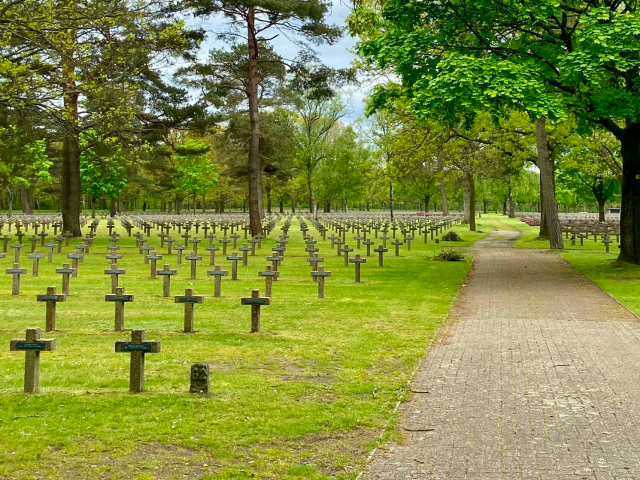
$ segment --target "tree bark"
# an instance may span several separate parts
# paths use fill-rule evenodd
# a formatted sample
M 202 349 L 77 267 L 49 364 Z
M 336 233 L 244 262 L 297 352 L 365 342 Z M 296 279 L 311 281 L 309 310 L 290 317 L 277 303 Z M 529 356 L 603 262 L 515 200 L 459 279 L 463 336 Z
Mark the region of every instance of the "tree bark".
M 20 193 L 21 209 L 24 214 L 33 214 L 33 210 L 31 205 L 31 201 L 28 190 L 24 185 L 20 185 Z
M 621 248 L 618 260 L 635 264 L 640 264 L 640 134 L 640 125 L 636 125 L 635 128 L 627 128 L 627 134 L 621 138 L 621 152 L 623 161 L 621 193 L 622 193 L 620 227 L 621 225 Z
M 470 231 L 476 231 L 475 212 L 475 181 L 472 174 L 465 173 L 463 185 L 464 207 L 464 212 L 463 223 L 468 224 Z
M 508 194 L 508 202 L 509 218 L 515 218 L 515 203 L 513 199 L 513 193 L 511 187 L 509 187 Z
M 440 193 L 441 199 L 442 211 L 445 216 L 449 215 L 448 202 L 447 200 L 445 186 L 444 177 L 440 177 L 439 181 L 440 185 Z
M 109 204 L 110 216 L 113 217 L 117 214 L 116 203 L 116 199 L 114 198 L 110 198 L 109 200 Z
M 267 206 L 267 213 L 271 214 L 272 212 L 272 208 L 271 191 L 271 187 L 267 186 L 266 188 Z
M 284 205 L 282 199 L 280 199 L 279 204 L 279 212 L 280 214 L 284 214 Z
M 249 178 L 249 210 L 251 235 L 259 235 L 262 231 L 262 219 L 264 214 L 262 210 L 261 171 L 261 164 L 259 154 L 260 126 L 259 117 L 259 105 L 258 88 L 259 84 L 258 63 L 258 40 L 255 29 L 255 8 L 249 6 L 247 20 L 247 31 L 249 66 L 248 85 L 247 92 L 251 130 L 251 137 L 249 143 L 249 164 L 248 168 Z
M 82 235 L 80 224 L 81 203 L 80 153 L 78 125 L 79 115 L 79 95 L 74 78 L 73 52 L 67 54 L 66 60 L 63 66 L 64 73 L 63 92 L 63 98 L 66 126 L 63 135 L 63 153 L 61 165 L 61 188 L 63 231 L 71 233 L 75 238 Z
M 391 220 L 394 220 L 394 191 L 393 180 L 390 180 L 389 185 L 389 190 L 390 210 L 390 216 Z
M 425 195 L 424 198 L 425 210 L 424 210 L 426 214 L 429 210 L 429 206 L 431 197 L 431 195 Z
M 538 166 L 540 170 L 541 193 L 545 221 L 549 234 L 550 249 L 562 249 L 564 248 L 557 207 L 555 192 L 554 170 L 548 148 L 546 128 L 546 118 L 542 117 L 536 120 L 536 136 L 538 156 Z
M 599 222 L 601 223 L 606 221 L 605 208 L 606 204 L 607 203 L 603 200 L 598 199 L 598 206 Z

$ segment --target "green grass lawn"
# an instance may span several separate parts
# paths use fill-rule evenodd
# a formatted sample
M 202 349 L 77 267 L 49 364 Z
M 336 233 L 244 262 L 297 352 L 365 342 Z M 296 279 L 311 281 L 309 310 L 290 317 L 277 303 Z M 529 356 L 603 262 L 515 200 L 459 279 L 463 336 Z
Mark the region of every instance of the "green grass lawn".
M 175 256 L 158 261 L 180 269 L 172 284 L 172 294 L 182 294 L 188 285 L 207 298 L 195 308 L 196 334 L 182 334 L 183 306 L 161 296 L 162 280 L 148 280 L 149 269 L 122 227 L 116 230 L 122 235 L 120 266 L 128 270 L 119 283 L 136 299 L 125 307 L 125 328 L 146 329 L 148 339 L 162 340 L 162 353 L 146 355 L 145 393 L 134 395 L 128 393 L 129 354 L 113 352 L 116 340 L 129 340 L 130 332 L 114 333 L 114 304 L 103 301 L 110 288 L 110 278 L 102 273 L 109 266 L 105 222 L 100 225 L 99 237 L 79 270 L 79 278 L 71 278 L 70 297 L 58 305 L 57 332 L 45 333 L 45 306 L 34 299 L 50 285 L 57 285 L 60 292 L 61 278 L 53 271 L 62 265 L 77 240 L 51 263 L 41 262 L 40 278 L 31 278 L 31 261 L 22 260 L 30 275 L 23 276 L 21 296 L 11 297 L 11 275 L 0 274 L 0 306 L 4 312 L 0 334 L 0 427 L 0 479 L 59 478 L 152 479 L 156 478 L 277 479 L 355 478 L 381 434 L 394 435 L 395 405 L 407 396 L 407 381 L 445 318 L 471 262 L 435 262 L 430 260 L 441 247 L 414 240 L 411 253 L 402 248 L 401 258 L 388 253 L 383 269 L 372 256 L 362 268 L 362 284 L 354 283 L 353 265 L 344 268 L 343 259 L 329 249 L 329 242 L 319 242 L 326 269 L 333 272 L 326 285 L 326 299 L 318 300 L 316 284 L 311 281 L 299 225 L 294 219 L 280 280 L 274 283 L 272 305 L 262 309 L 262 333 L 250 335 L 250 309 L 239 302 L 255 288 L 264 289 L 264 281 L 256 273 L 266 267 L 265 257 L 275 243 L 275 232 L 246 268 L 239 264 L 239 281 L 223 280 L 222 298 L 213 298 L 213 277 L 207 277 L 208 255 L 198 266 L 198 280 L 189 281 L 189 263 L 177 267 Z M 57 338 L 57 351 L 41 353 L 41 394 L 22 394 L 24 354 L 8 351 L 9 339 L 23 337 L 26 327 L 41 327 L 44 337 Z M 210 363 L 211 392 L 208 396 L 188 394 L 190 366 L 197 361 Z M 457 226 L 467 245 L 484 236 Z M 6 269 L 14 262 L 11 257 L 1 261 Z M 160 247 L 155 231 L 150 244 Z M 230 262 L 223 260 L 223 267 L 230 270 Z

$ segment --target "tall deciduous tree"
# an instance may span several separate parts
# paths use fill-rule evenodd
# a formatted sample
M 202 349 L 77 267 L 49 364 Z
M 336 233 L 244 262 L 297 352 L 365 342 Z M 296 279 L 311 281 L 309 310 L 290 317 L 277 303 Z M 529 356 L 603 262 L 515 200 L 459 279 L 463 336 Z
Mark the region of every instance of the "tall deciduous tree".
M 302 57 L 301 62 L 289 61 L 273 56 L 267 60 L 262 54 L 263 49 L 269 49 L 267 35 L 272 32 L 281 32 L 290 38 L 295 37 L 312 40 L 316 42 L 334 42 L 341 33 L 340 29 L 325 23 L 324 18 L 329 10 L 331 3 L 325 0 L 253 0 L 185 0 L 198 16 L 217 16 L 227 21 L 227 29 L 218 36 L 233 46 L 239 43 L 246 45 L 245 68 L 243 86 L 239 89 L 237 84 L 230 85 L 246 97 L 251 127 L 248 162 L 249 182 L 249 207 L 251 232 L 255 235 L 261 233 L 262 169 L 259 153 L 260 133 L 260 97 L 265 69 L 272 69 L 276 62 L 291 69 L 304 69 L 303 62 L 308 59 L 308 55 Z M 230 84 L 220 82 L 217 86 L 222 89 Z M 272 39 L 281 34 L 277 33 Z
M 623 165 L 620 260 L 640 264 L 640 91 L 638 87 L 640 67 L 640 45 L 637 40 L 640 29 L 640 5 L 635 1 L 619 1 L 579 0 L 575 1 L 529 0 L 510 2 L 452 0 L 445 2 L 389 0 L 377 11 L 364 3 L 357 18 L 368 21 L 353 23 L 353 31 L 362 33 L 365 40 L 359 51 L 366 57 L 383 65 L 392 66 L 402 79 L 402 87 L 393 92 L 379 92 L 378 100 L 396 94 L 412 98 L 412 108 L 419 113 L 438 112 L 455 115 L 463 110 L 468 112 L 481 107 L 487 108 L 497 115 L 507 106 L 528 112 L 537 122 L 539 154 L 544 157 L 543 118 L 561 118 L 567 109 L 584 124 L 603 126 L 620 140 Z M 543 187 L 550 188 L 549 165 L 546 161 L 540 168 Z M 543 201 L 553 208 L 555 202 L 543 191 Z

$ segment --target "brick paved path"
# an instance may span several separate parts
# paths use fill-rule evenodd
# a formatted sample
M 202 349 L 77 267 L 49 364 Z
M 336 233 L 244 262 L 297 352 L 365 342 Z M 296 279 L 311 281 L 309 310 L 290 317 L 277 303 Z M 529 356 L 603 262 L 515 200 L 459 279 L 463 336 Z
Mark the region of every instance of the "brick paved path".
M 414 398 L 402 408 L 403 446 L 391 445 L 377 453 L 364 478 L 373 479 L 640 479 L 640 323 L 637 318 L 585 278 L 559 256 L 550 252 L 509 248 L 510 242 L 495 237 L 479 245 L 474 269 L 453 310 L 450 328 L 424 360 L 413 384 Z

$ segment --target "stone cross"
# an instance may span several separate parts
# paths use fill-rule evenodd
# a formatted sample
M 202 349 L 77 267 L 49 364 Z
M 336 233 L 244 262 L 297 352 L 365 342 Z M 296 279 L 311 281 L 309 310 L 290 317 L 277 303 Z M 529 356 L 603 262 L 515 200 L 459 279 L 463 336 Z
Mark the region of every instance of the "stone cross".
M 197 252 L 194 251 L 191 255 L 186 256 L 186 259 L 191 262 L 190 271 L 190 277 L 191 281 L 196 279 L 197 269 L 197 261 L 202 260 L 202 256 L 197 255 Z
M 357 254 L 354 258 L 350 260 L 350 262 L 355 264 L 355 282 L 360 283 L 361 279 L 361 264 L 366 263 L 366 259 L 361 258 L 359 254 Z
M 194 238 L 189 241 L 193 244 L 193 250 L 194 254 L 197 254 L 198 252 L 198 244 L 202 242 L 202 240 L 198 238 Z
M 258 333 L 260 330 L 260 307 L 264 305 L 270 305 L 270 297 L 260 297 L 260 293 L 258 289 L 254 289 L 250 298 L 241 298 L 241 305 L 251 305 L 251 333 Z
M 104 271 L 104 275 L 111 275 L 111 293 L 116 294 L 118 286 L 119 280 L 119 276 L 126 273 L 126 269 L 119 269 L 117 263 L 112 263 L 111 268 Z
M 312 271 L 310 276 L 317 278 L 318 286 L 318 298 L 322 299 L 325 298 L 325 278 L 331 276 L 332 272 L 328 271 L 325 271 L 323 266 L 319 266 L 317 271 Z
M 129 391 L 132 393 L 139 393 L 143 391 L 144 383 L 144 375 L 145 353 L 160 353 L 161 349 L 161 341 L 150 340 L 145 341 L 145 330 L 131 330 L 131 342 L 121 341 L 117 341 L 115 345 L 115 352 L 131 353 L 130 366 L 130 386 Z
M 194 333 L 194 305 L 197 303 L 204 303 L 204 296 L 200 295 L 196 296 L 192 288 L 186 288 L 184 296 L 175 296 L 175 303 L 184 303 L 184 333 Z
M 46 332 L 56 331 L 56 306 L 57 302 L 63 302 L 66 300 L 66 296 L 62 294 L 57 294 L 55 285 L 47 288 L 47 293 L 43 295 L 37 295 L 37 302 L 46 302 Z
M 360 236 L 355 236 L 354 239 L 355 239 L 357 243 L 356 247 L 359 251 L 360 249 L 361 241 L 365 240 L 365 238 Z
M 337 239 L 334 243 L 337 247 L 337 254 L 338 256 L 342 256 L 342 245 L 346 244 L 345 243 L 344 241 Z
M 380 238 L 383 242 L 382 246 L 385 248 L 387 247 L 387 240 L 391 239 L 385 234 L 386 235 L 382 235 Z
M 215 245 L 211 244 L 210 245 L 206 247 L 206 250 L 210 252 L 210 265 L 215 265 L 215 252 L 221 249 Z
M 150 264 L 150 279 L 156 279 L 157 267 L 157 261 L 162 259 L 162 255 L 157 254 L 155 251 L 151 251 L 146 257 Z
M 188 247 L 179 244 L 174 247 L 173 247 L 177 252 L 177 264 L 180 265 L 182 264 L 182 260 L 183 252 Z
M 124 287 L 116 287 L 115 292 L 105 295 L 105 301 L 110 302 L 114 302 L 115 306 L 115 331 L 120 331 L 124 330 L 124 313 L 125 303 L 132 302 L 134 301 L 134 295 L 126 294 Z
M 19 263 L 14 263 L 12 268 L 6 270 L 6 273 L 13 275 L 12 288 L 12 295 L 20 295 L 20 276 L 27 273 L 27 269 L 21 269 Z
M 20 259 L 20 251 L 23 247 L 23 245 L 19 243 L 18 244 L 14 244 L 10 247 L 13 249 L 14 249 L 14 262 L 19 263 Z
M 170 286 L 171 276 L 177 274 L 177 270 L 172 270 L 169 264 L 165 264 L 163 270 L 158 271 L 157 274 L 163 276 L 163 297 L 170 297 Z
M 57 348 L 55 339 L 46 339 L 40 338 L 40 328 L 30 328 L 26 330 L 26 340 L 16 339 L 10 341 L 10 351 L 25 351 L 24 393 L 37 393 L 39 390 L 40 364 L 40 351 L 53 351 Z
M 205 363 L 196 363 L 191 366 L 190 385 L 190 393 L 197 393 L 208 394 L 210 389 L 209 372 L 209 365 Z
M 234 281 L 238 281 L 237 272 L 237 262 L 243 258 L 239 256 L 234 251 L 232 255 L 227 257 L 227 261 L 228 260 L 232 262 L 232 278 L 230 278 Z
M 214 276 L 214 297 L 221 297 L 221 276 L 228 276 L 228 271 L 223 271 L 219 265 L 216 265 L 213 271 L 208 271 L 208 276 Z
M 236 249 L 237 247 L 237 240 L 241 237 L 237 234 L 234 234 L 230 235 L 230 237 L 233 241 L 233 248 Z
M 311 264 L 311 268 L 312 272 L 316 272 L 318 268 L 318 264 L 324 261 L 324 258 L 321 258 L 316 255 L 318 254 L 315 254 L 311 257 L 306 260 Z M 314 282 L 317 282 L 317 277 L 313 277 Z
M 244 245 L 238 249 L 242 254 L 243 266 L 248 266 L 248 252 L 251 251 L 251 247 L 245 244 L 246 245 Z
M 8 242 L 12 239 L 11 238 L 5 235 L 6 236 L 1 237 L 0 240 L 1 241 L 3 242 L 3 253 L 7 253 Z
M 403 242 L 399 240 L 397 240 L 391 243 L 394 247 L 395 245 L 395 256 L 399 256 L 399 248 L 402 244 L 403 246 Z
M 414 239 L 414 237 L 410 236 L 404 238 L 405 242 L 407 245 L 407 251 L 411 251 L 411 243 Z
M 32 276 L 34 277 L 38 277 L 39 275 L 39 261 L 44 258 L 44 255 L 43 255 L 36 251 L 35 251 L 28 255 L 28 258 L 33 260 L 32 271 Z
M 62 282 L 62 291 L 64 295 L 69 295 L 69 280 L 75 269 L 71 268 L 70 264 L 66 263 L 62 265 L 63 267 L 55 270 L 56 273 L 62 274 L 63 277 Z
M 373 251 L 379 254 L 379 265 L 380 267 L 384 266 L 384 253 L 388 252 L 388 249 L 386 248 L 382 245 L 381 245 Z
M 254 256 L 256 255 L 256 246 L 259 242 L 260 241 L 256 238 L 253 238 L 247 241 L 249 242 L 247 243 L 251 244 L 251 255 Z
M 81 253 L 72 253 L 67 255 L 67 258 L 72 260 L 72 267 L 74 271 L 72 275 L 73 278 L 77 278 L 78 274 L 78 268 L 79 262 L 83 261 L 84 255 Z
M 171 255 L 172 253 L 172 245 L 175 240 L 173 238 L 169 237 L 168 236 L 165 240 L 165 241 L 167 244 L 167 255 Z
M 272 262 L 273 269 L 274 271 L 278 271 L 278 265 L 279 267 L 281 260 L 282 262 L 282 257 L 278 256 L 269 256 L 271 257 L 267 257 L 266 260 Z
M 374 245 L 374 242 L 370 240 L 367 240 L 363 242 L 363 245 L 365 245 L 367 249 L 366 257 L 367 255 L 367 257 L 371 256 L 371 246 Z
M 32 253 L 35 251 L 36 245 L 38 241 L 38 239 L 35 235 L 31 237 L 30 236 L 29 240 L 31 244 L 31 248 L 30 253 Z
M 340 248 L 340 251 L 344 253 L 344 265 L 347 266 L 348 266 L 349 262 L 349 254 L 351 251 L 352 253 L 354 249 L 349 247 L 348 245 L 344 245 L 344 247 Z
M 605 235 L 602 241 L 602 242 L 605 246 L 606 252 L 608 255 L 610 252 L 610 244 L 614 242 L 606 235 Z
M 231 240 L 225 237 L 226 238 L 219 239 L 219 244 L 220 242 L 223 246 L 222 254 L 226 256 L 227 254 L 227 246 L 231 241 Z
M 144 256 L 144 263 L 147 264 L 149 262 L 147 257 L 150 253 L 150 252 L 154 250 L 154 247 L 149 245 L 142 245 L 139 249 L 139 253 L 143 254 Z
M 265 277 L 266 284 L 265 295 L 271 298 L 272 296 L 272 284 L 273 280 L 277 278 L 280 274 L 280 272 L 272 270 L 272 266 L 267 266 L 265 271 L 258 272 L 259 276 Z
M 54 243 L 46 243 L 45 246 L 48 250 L 47 255 L 48 255 L 47 259 L 48 263 L 52 263 L 53 259 L 54 249 L 56 248 L 56 244 Z

